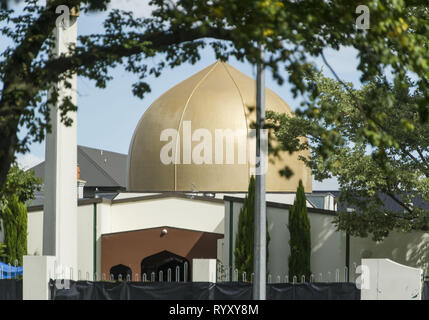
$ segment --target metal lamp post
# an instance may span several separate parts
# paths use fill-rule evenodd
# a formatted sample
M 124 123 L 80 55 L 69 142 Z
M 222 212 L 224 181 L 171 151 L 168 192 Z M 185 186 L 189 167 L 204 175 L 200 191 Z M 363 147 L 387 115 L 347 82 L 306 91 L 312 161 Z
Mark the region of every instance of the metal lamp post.
M 266 300 L 266 200 L 265 196 L 266 190 L 266 175 L 265 150 L 261 146 L 263 130 L 265 122 L 265 81 L 264 68 L 262 63 L 258 63 L 257 68 L 256 116 L 257 121 L 256 134 L 256 166 L 255 189 L 255 199 L 254 238 L 254 271 L 253 294 L 253 299 L 258 300 Z M 263 46 L 260 51 L 262 62 L 264 58 Z

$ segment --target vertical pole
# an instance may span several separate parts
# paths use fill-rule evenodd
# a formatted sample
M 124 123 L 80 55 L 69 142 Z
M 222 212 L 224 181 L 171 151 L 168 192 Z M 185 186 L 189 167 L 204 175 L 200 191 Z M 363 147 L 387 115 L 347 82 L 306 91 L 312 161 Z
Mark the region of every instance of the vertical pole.
M 349 232 L 346 232 L 346 260 L 345 262 L 347 270 L 348 270 L 347 277 L 346 281 L 349 282 L 350 270 L 350 236 Z
M 231 201 L 229 203 L 229 210 L 230 208 L 229 217 L 229 265 L 233 265 L 233 242 L 233 207 L 234 203 L 235 202 Z
M 261 138 L 263 134 L 262 130 L 265 123 L 265 86 L 264 67 L 260 62 L 257 66 L 257 82 L 256 105 L 256 166 L 255 189 L 255 217 L 254 222 L 255 226 L 254 241 L 254 271 L 253 294 L 253 299 L 258 300 L 266 300 L 266 207 L 265 192 L 266 188 L 265 171 L 265 155 L 261 148 Z M 261 60 L 263 61 L 264 57 L 263 48 L 261 48 Z
M 93 274 L 96 274 L 97 270 L 97 263 L 96 265 L 97 257 L 97 203 L 94 203 L 93 206 Z M 96 281 L 96 280 L 97 279 L 93 280 Z
M 73 104 L 77 105 L 77 77 L 75 73 L 68 80 L 71 84 L 71 88 L 67 88 L 62 81 L 56 84 L 59 95 L 57 105 L 50 105 L 50 111 L 52 130 L 46 137 L 44 192 L 45 196 L 44 203 L 43 228 L 43 255 L 55 256 L 57 260 L 57 265 L 62 267 L 77 270 L 77 112 L 69 112 L 68 116 L 73 119 L 73 124 L 67 127 L 61 121 L 61 116 L 58 107 L 64 97 L 70 97 Z M 69 53 L 69 47 L 75 45 L 77 41 L 77 16 L 70 16 L 70 26 L 57 26 L 54 31 L 55 41 L 55 47 L 52 52 L 54 57 Z

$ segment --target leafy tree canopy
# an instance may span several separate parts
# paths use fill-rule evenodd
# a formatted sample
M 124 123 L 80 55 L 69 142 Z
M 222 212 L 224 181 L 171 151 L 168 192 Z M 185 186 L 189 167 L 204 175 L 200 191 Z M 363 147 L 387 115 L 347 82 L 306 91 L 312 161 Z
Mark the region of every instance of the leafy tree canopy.
M 5 183 L 0 191 L 0 212 L 4 210 L 7 205 L 8 201 L 13 195 L 17 195 L 17 201 L 22 203 L 26 203 L 34 199 L 34 195 L 36 191 L 40 191 L 42 182 L 41 179 L 35 177 L 33 171 L 26 171 L 20 168 L 15 163 L 10 169 Z
M 342 83 L 318 74 L 310 82 L 318 88 L 319 93 L 314 111 L 315 117 L 298 116 L 294 118 L 270 112 L 268 116 L 274 125 L 276 134 L 281 143 L 278 148 L 294 151 L 306 149 L 311 145 L 311 159 L 303 159 L 312 169 L 316 179 L 321 180 L 334 176 L 338 179 L 341 193 L 340 201 L 355 209 L 355 212 L 340 212 L 335 221 L 340 229 L 349 231 L 353 235 L 365 237 L 371 234 L 376 241 L 388 235 L 391 230 L 407 231 L 414 230 L 429 230 L 429 211 L 424 203 L 429 200 L 429 125 L 421 122 L 419 114 L 419 103 L 424 97 L 417 84 L 408 78 L 397 79 L 392 83 L 383 78 L 379 78 L 356 90 L 349 83 L 346 90 Z M 391 145 L 378 146 L 378 137 L 369 133 L 367 125 L 369 120 L 354 105 L 358 104 L 365 105 L 369 100 L 373 105 L 372 113 L 376 115 L 377 126 L 383 129 L 392 139 Z M 401 210 L 382 205 L 389 197 Z M 325 140 L 329 143 L 332 151 L 328 157 L 323 147 Z M 364 131 L 374 140 L 372 146 L 365 137 Z M 306 135 L 308 140 L 301 139 Z
M 356 7 L 361 4 L 360 0 L 341 1 L 307 0 L 303 1 L 279 0 L 181 0 L 175 1 L 151 0 L 154 10 L 150 18 L 135 18 L 130 12 L 112 11 L 104 22 L 104 33 L 80 36 L 78 44 L 69 56 L 54 57 L 48 53 L 52 45 L 52 36 L 58 14 L 54 12 L 58 5 L 80 6 L 81 14 L 106 10 L 109 0 L 50 0 L 47 6 L 38 6 L 35 0 L 27 0 L 28 5 L 24 14 L 17 15 L 10 9 L 0 11 L 0 31 L 3 37 L 9 37 L 13 43 L 0 56 L 0 76 L 2 85 L 0 93 L 0 187 L 5 181 L 6 175 L 16 152 L 26 152 L 31 141 L 42 141 L 49 122 L 48 104 L 58 101 L 58 91 L 52 84 L 62 80 L 68 85 L 67 78 L 72 72 L 95 81 L 97 87 L 104 88 L 109 78 L 110 69 L 120 64 L 125 65 L 127 71 L 138 74 L 140 79 L 132 88 L 134 94 L 142 98 L 151 88 L 145 80 L 148 74 L 159 76 L 165 67 L 174 67 L 186 62 L 195 63 L 200 57 L 200 49 L 210 45 L 221 60 L 232 56 L 255 63 L 259 61 L 259 46 L 265 47 L 265 66 L 271 69 L 275 78 L 280 84 L 287 80 L 294 94 L 306 97 L 302 110 L 312 116 L 311 100 L 318 92 L 305 82 L 305 76 L 315 68 L 309 61 L 316 56 L 323 56 L 323 50 L 330 47 L 338 51 L 342 45 L 357 49 L 362 82 L 368 81 L 383 74 L 388 67 L 396 77 L 402 77 L 408 72 L 413 72 L 419 79 L 416 84 L 422 95 L 416 106 L 422 121 L 427 120 L 429 100 L 429 58 L 427 42 L 429 31 L 427 16 L 427 0 L 367 0 L 366 4 L 370 10 L 370 30 L 356 30 Z M 394 141 L 389 134 L 375 125 L 373 110 L 376 106 L 369 100 L 358 109 L 366 119 L 364 135 L 372 144 L 390 146 Z M 67 125 L 71 121 L 66 112 L 77 109 L 67 96 L 60 101 L 61 118 Z M 20 127 L 26 127 L 28 134 L 20 140 L 16 135 Z M 160 54 L 165 58 L 156 64 L 149 58 Z M 47 92 L 50 87 L 52 91 L 48 98 Z M 286 70 L 287 78 L 282 76 Z
M 34 172 L 30 170 L 26 171 L 20 168 L 15 163 L 10 169 L 8 175 L 7 173 L 6 181 L 0 191 L 0 213 L 5 210 L 8 205 L 8 201 L 15 195 L 20 203 L 26 203 L 34 199 L 34 194 L 36 191 L 40 191 L 42 182 L 42 180 L 34 176 Z

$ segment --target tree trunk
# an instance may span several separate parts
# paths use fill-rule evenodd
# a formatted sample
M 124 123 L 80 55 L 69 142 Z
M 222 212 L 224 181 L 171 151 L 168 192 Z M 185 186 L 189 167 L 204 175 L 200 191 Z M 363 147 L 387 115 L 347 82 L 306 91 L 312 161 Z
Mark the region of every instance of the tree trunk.
M 10 116 L 6 115 L 5 117 L 1 116 L 3 112 L 0 112 L 0 119 L 3 118 L 8 119 L 4 126 L 0 126 L 0 191 L 4 184 L 11 165 L 14 160 L 14 155 L 17 145 L 18 140 L 17 136 L 18 126 L 18 119 L 10 119 Z M 10 108 L 1 108 L 8 110 Z

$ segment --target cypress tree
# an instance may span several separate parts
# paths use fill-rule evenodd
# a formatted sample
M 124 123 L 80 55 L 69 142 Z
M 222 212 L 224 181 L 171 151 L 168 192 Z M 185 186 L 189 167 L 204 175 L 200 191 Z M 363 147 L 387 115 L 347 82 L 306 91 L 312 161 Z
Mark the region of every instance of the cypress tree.
M 0 243 L 0 261 L 2 261 L 4 260 L 2 259 L 7 257 L 6 252 L 6 245 L 4 243 Z
M 253 271 L 254 241 L 254 211 L 255 189 L 255 179 L 252 175 L 249 182 L 248 193 L 244 200 L 243 206 L 240 211 L 238 223 L 238 229 L 236 237 L 234 254 L 235 262 L 235 267 L 238 271 L 240 276 L 245 271 L 249 279 Z M 270 239 L 270 237 L 267 226 L 267 264 L 268 262 L 268 246 Z
M 15 261 L 18 261 L 18 265 L 22 265 L 23 256 L 27 254 L 27 210 L 25 204 L 19 201 L 18 197 L 14 194 L 8 198 L 7 205 L 2 215 L 4 231 L 4 239 L 6 247 L 5 249 L 6 263 L 15 264 Z
M 310 221 L 309 221 L 306 203 L 306 198 L 302 182 L 300 179 L 296 194 L 296 198 L 293 205 L 290 210 L 289 215 L 289 221 L 288 225 L 290 236 L 289 244 L 290 248 L 289 265 L 289 278 L 291 279 L 295 276 L 297 276 L 299 282 L 303 275 L 308 280 L 311 274 L 310 262 L 311 254 L 311 244 Z

